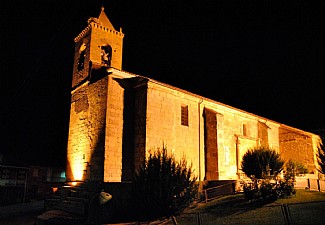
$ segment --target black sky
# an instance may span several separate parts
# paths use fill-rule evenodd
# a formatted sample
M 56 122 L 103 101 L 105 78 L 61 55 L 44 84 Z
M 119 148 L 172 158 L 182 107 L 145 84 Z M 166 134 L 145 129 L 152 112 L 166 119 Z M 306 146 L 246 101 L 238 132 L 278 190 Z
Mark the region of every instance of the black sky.
M 117 30 L 121 27 L 125 36 L 123 50 L 123 70 L 140 75 L 149 77 L 281 123 L 308 131 L 314 131 L 325 128 L 324 106 L 325 68 L 325 5 L 324 1 L 296 0 L 199 0 L 195 1 L 121 0 L 94 1 L 78 0 L 62 0 L 24 1 L 12 0 L 1 4 L 1 91 L 0 121 L 1 125 L 1 143 L 0 150 L 6 157 L 29 163 L 42 165 L 65 164 L 70 102 L 70 90 L 75 37 L 85 28 L 89 17 L 98 17 L 103 4 L 108 17 Z

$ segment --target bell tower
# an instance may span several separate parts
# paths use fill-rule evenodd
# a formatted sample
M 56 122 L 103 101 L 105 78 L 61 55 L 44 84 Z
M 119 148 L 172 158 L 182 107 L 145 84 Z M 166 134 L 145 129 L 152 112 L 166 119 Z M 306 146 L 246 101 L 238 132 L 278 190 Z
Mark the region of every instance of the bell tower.
M 108 81 L 109 79 L 107 69 L 110 68 L 121 70 L 122 66 L 122 52 L 124 35 L 121 29 L 117 31 L 109 20 L 104 11 L 104 7 L 102 7 L 98 18 L 93 17 L 89 18 L 87 27 L 74 39 L 75 45 L 71 92 L 71 100 L 68 143 L 67 152 L 67 166 L 66 171 L 67 181 L 102 181 L 104 177 L 105 143 L 105 133 L 108 92 Z
M 117 31 L 109 20 L 104 11 L 104 7 L 102 7 L 100 14 L 98 18 L 92 17 L 88 18 L 88 26 L 74 39 L 75 43 L 75 49 L 73 71 L 73 75 L 72 88 L 78 85 L 89 75 L 92 65 L 110 67 L 120 70 L 122 69 L 122 59 L 123 41 L 124 35 L 121 28 Z

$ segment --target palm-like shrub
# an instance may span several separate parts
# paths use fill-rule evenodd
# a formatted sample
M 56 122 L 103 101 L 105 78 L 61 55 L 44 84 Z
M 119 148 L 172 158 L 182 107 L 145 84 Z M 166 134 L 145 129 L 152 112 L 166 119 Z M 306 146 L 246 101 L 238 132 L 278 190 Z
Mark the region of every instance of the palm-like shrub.
M 293 185 L 285 181 L 277 181 L 277 175 L 283 170 L 284 166 L 284 162 L 281 158 L 279 154 L 273 149 L 268 147 L 256 147 L 248 150 L 244 155 L 241 164 L 242 171 L 254 182 L 250 183 L 243 183 L 243 187 L 245 196 L 247 200 L 255 200 L 262 199 L 263 201 L 270 200 L 274 200 L 280 197 L 290 196 L 294 191 Z
M 150 154 L 144 165 L 136 173 L 134 184 L 134 198 L 135 198 L 139 213 L 139 219 L 147 219 L 145 220 L 155 219 L 163 217 L 169 217 L 181 212 L 185 209 L 196 199 L 198 192 L 198 186 L 196 181 L 197 177 L 193 175 L 192 166 L 187 167 L 187 162 L 185 158 L 179 161 L 176 161 L 173 155 L 167 155 L 167 150 L 164 146 L 162 150 L 158 149 L 155 153 Z
M 300 162 L 295 161 L 291 159 L 285 164 L 285 168 L 284 179 L 288 182 L 294 183 L 295 181 L 295 177 L 301 174 L 305 174 L 308 173 L 308 169 Z
M 275 177 L 282 171 L 284 166 L 284 162 L 281 158 L 279 154 L 273 149 L 268 147 L 262 147 L 258 147 L 249 149 L 244 155 L 242 159 L 241 166 L 242 171 L 249 177 L 252 179 L 262 179 L 268 177 Z

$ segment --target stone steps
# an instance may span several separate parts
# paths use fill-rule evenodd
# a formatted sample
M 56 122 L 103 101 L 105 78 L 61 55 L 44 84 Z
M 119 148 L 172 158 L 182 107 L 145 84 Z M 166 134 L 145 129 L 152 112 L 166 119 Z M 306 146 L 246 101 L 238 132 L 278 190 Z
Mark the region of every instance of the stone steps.
M 55 210 L 61 210 L 70 213 L 77 214 L 83 216 L 87 216 L 88 212 L 89 204 L 91 198 L 92 192 L 91 187 L 86 185 L 82 184 L 78 186 L 72 186 L 64 185 L 60 186 L 53 196 L 45 200 L 45 209 L 46 211 Z

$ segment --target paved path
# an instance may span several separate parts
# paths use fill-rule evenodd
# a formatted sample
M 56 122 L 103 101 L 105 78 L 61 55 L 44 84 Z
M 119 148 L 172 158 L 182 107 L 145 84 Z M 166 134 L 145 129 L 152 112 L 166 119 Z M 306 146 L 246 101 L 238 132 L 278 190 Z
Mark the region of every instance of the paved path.
M 34 225 L 36 220 L 37 216 L 38 215 L 43 212 L 44 208 L 44 200 L 40 201 L 34 201 L 26 203 L 15 204 L 4 206 L 0 206 L 0 225 Z
M 33 201 L 25 203 L 15 204 L 4 206 L 0 206 L 0 218 L 7 217 L 15 216 L 20 214 L 36 212 L 42 212 L 40 211 L 44 210 L 44 200 L 40 201 Z

